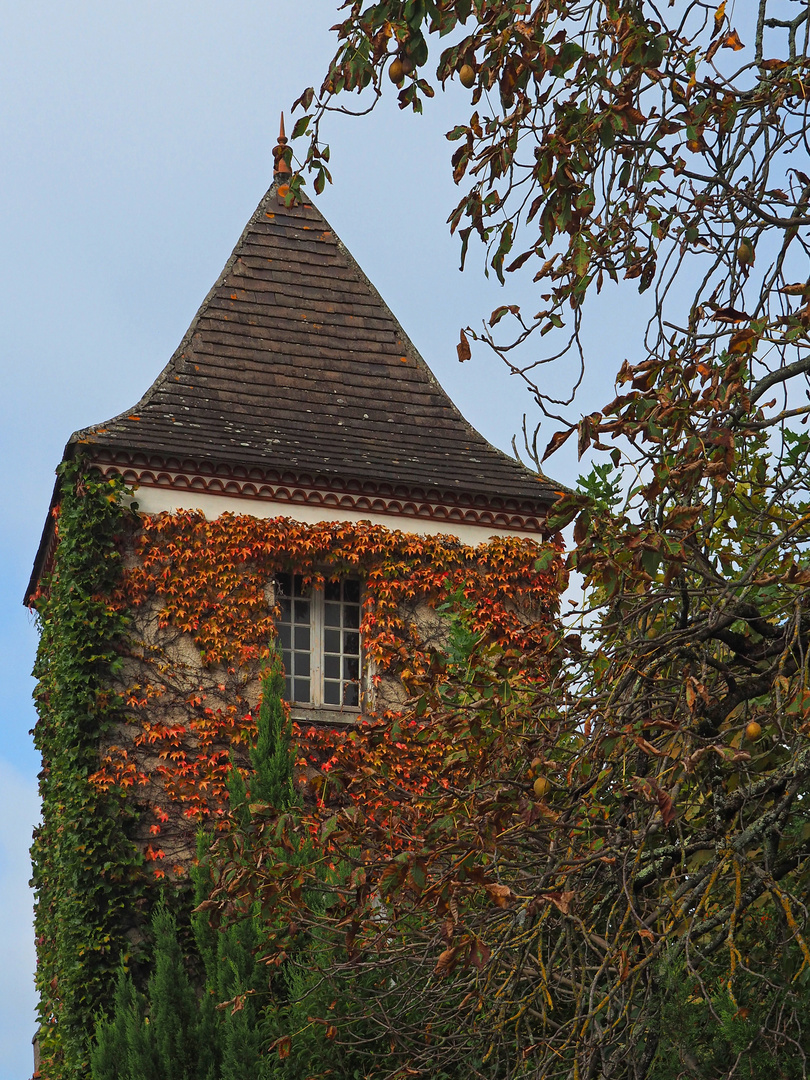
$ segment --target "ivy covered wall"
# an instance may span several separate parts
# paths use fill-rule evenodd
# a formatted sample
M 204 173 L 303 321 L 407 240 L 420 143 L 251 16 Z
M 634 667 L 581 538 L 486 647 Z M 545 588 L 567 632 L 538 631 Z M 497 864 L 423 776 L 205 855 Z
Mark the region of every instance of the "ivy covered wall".
M 39 1044 L 42 1074 L 53 1079 L 86 1075 L 88 1021 L 103 1001 L 148 883 L 141 871 L 142 858 L 125 833 L 132 811 L 118 790 L 102 790 L 90 779 L 98 766 L 99 740 L 120 716 L 121 700 L 110 688 L 120 668 L 129 619 L 121 605 L 114 600 L 122 578 L 121 540 L 127 517 L 120 500 L 123 484 L 86 472 L 78 462 L 61 465 L 61 501 L 56 511 L 57 547 L 55 565 L 34 601 L 42 634 L 34 673 L 38 680 L 35 695 L 39 716 L 33 736 L 43 759 L 40 780 L 42 823 L 35 833 L 32 850 L 39 1005 Z

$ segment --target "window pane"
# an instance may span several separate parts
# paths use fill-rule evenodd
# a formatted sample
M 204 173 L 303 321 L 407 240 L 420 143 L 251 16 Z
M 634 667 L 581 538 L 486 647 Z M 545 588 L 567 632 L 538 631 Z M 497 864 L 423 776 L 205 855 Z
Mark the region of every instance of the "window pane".
M 294 692 L 293 701 L 301 703 L 309 703 L 310 699 L 310 683 L 308 679 L 300 679 L 296 678 L 294 682 Z
M 297 625 L 295 628 L 295 646 L 296 650 L 303 650 L 309 653 L 310 647 L 310 627 L 307 625 Z
M 295 622 L 301 624 L 310 624 L 310 603 L 306 600 L 300 600 L 296 599 L 294 606 Z
M 291 697 L 291 681 L 290 677 L 286 677 L 284 681 L 285 685 L 284 694 L 284 700 L 289 701 Z
M 303 585 L 303 577 L 300 575 L 296 575 L 294 581 L 295 597 L 301 597 L 306 595 Z
M 278 626 L 278 633 L 280 646 L 282 650 L 289 650 L 291 643 L 291 629 L 289 625 L 282 624 Z
M 324 648 L 327 653 L 340 653 L 340 631 L 327 629 L 324 633 Z
M 339 601 L 341 598 L 341 585 L 340 581 L 326 581 L 324 589 L 325 597 L 326 601 Z
M 344 627 L 353 628 L 359 628 L 360 622 L 360 610 L 358 606 L 350 605 L 346 605 L 344 608 L 344 616 L 343 623 Z
M 339 627 L 341 624 L 340 620 L 341 608 L 339 604 L 331 603 L 324 604 L 324 621 L 326 626 L 331 627 Z
M 349 683 L 344 685 L 344 704 L 348 706 L 357 706 L 359 701 L 359 695 L 357 683 Z
M 289 598 L 291 594 L 292 584 L 290 574 L 278 574 L 276 577 L 276 598 L 285 597 Z
M 345 653 L 356 655 L 359 655 L 359 633 L 347 631 L 343 635 L 343 648 Z
M 324 681 L 324 700 L 325 704 L 336 705 L 341 705 L 340 694 L 340 682 Z
M 295 668 L 294 673 L 296 677 L 303 676 L 309 679 L 310 673 L 310 654 L 303 652 L 296 652 L 294 655 L 294 662 Z
M 343 664 L 343 675 L 344 679 L 355 680 L 359 679 L 359 659 L 356 658 L 346 657 Z
M 280 622 L 291 622 L 291 601 L 283 599 L 279 602 L 280 616 Z
M 360 600 L 360 582 L 355 579 L 347 579 L 343 581 L 344 591 L 344 599 L 346 602 L 358 604 Z
M 327 679 L 340 679 L 340 660 L 339 656 L 331 655 L 326 655 L 324 659 L 324 674 Z

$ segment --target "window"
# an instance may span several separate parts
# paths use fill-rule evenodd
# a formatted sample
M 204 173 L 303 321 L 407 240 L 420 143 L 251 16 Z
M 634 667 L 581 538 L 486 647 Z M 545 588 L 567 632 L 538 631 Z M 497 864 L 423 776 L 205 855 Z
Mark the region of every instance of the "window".
M 285 696 L 292 704 L 339 708 L 357 708 L 360 703 L 360 582 L 350 578 L 326 582 L 323 589 L 304 588 L 301 575 L 280 574 L 276 580 L 276 601 L 280 610 L 278 631 L 285 672 Z

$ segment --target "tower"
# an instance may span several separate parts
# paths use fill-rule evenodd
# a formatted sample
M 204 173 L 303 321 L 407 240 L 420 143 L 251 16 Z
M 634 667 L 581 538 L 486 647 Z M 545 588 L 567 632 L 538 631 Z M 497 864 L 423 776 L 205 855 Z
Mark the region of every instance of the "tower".
M 68 441 L 27 595 L 43 621 L 37 739 L 43 755 L 43 824 L 34 846 L 44 1076 L 79 1076 L 92 1022 L 122 951 L 137 949 L 155 881 L 183 887 L 199 823 L 215 826 L 227 808 L 227 773 L 251 742 L 268 639 L 277 633 L 286 671 L 286 695 L 299 729 L 336 728 L 401 709 L 442 645 L 443 623 L 435 608 L 464 595 L 481 627 L 527 641 L 554 616 L 555 573 L 536 564 L 555 487 L 494 448 L 457 411 L 384 302 L 314 204 L 291 199 L 280 141 L 274 179 L 173 356 L 138 404 L 110 420 L 78 431 Z

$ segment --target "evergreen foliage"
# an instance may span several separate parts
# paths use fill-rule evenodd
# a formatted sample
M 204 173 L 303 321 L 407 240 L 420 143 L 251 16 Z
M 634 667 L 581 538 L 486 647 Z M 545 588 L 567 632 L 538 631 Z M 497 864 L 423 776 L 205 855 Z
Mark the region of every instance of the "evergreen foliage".
M 265 1052 L 278 1036 L 280 1014 L 276 1004 L 269 1002 L 267 969 L 258 958 L 262 925 L 259 911 L 254 908 L 218 931 L 209 924 L 206 902 L 216 883 L 210 838 L 202 831 L 198 838 L 198 860 L 193 872 L 197 909 L 192 915 L 193 945 L 182 947 L 175 918 L 165 905 L 158 908 L 153 918 L 152 972 L 145 995 L 137 990 L 130 974 L 121 967 L 112 1012 L 98 1023 L 92 1061 L 92 1080 L 257 1080 L 275 1075 L 276 1057 Z M 281 698 L 284 677 L 280 659 L 274 652 L 263 683 L 257 743 L 250 756 L 254 770 L 246 782 L 234 767 L 230 783 L 233 816 L 244 825 L 249 825 L 257 799 L 284 813 L 299 802 L 293 784 L 290 722 Z M 282 971 L 276 980 L 282 1001 L 287 998 L 288 972 Z M 196 967 L 202 979 L 198 994 L 189 971 Z M 305 989 L 306 978 L 297 973 L 291 979 L 297 989 Z
M 293 783 L 293 757 L 291 745 L 291 720 L 283 704 L 284 678 L 282 660 L 278 651 L 273 647 L 268 670 L 263 681 L 263 691 L 259 717 L 257 742 L 251 753 L 251 761 L 254 771 L 250 781 L 252 801 L 266 803 L 282 813 L 298 804 L 299 799 Z
M 163 904 L 154 913 L 152 928 L 154 935 L 154 971 L 149 980 L 147 994 L 143 995 L 135 988 L 131 975 L 122 967 L 119 974 L 111 1021 L 101 1020 L 97 1026 L 96 1043 L 91 1060 L 93 1080 L 217 1080 L 215 1031 L 210 1010 L 200 1007 L 186 968 L 178 936 L 175 918 Z
M 738 981 L 732 996 L 718 963 L 711 979 L 704 970 L 699 979 L 678 956 L 665 954 L 657 968 L 660 1009 L 660 1034 L 656 1054 L 651 1066 L 648 1080 L 676 1080 L 686 1072 L 696 1080 L 708 1080 L 735 1075 L 735 1070 L 754 1077 L 778 1076 L 782 1080 L 802 1080 L 806 1073 L 804 1064 L 810 1054 L 810 1025 L 806 1022 L 810 1005 L 810 970 L 801 970 L 803 958 L 797 944 L 783 946 L 781 930 L 775 934 L 764 929 L 774 921 L 766 914 L 761 941 L 751 951 L 769 955 L 774 960 L 770 985 L 763 988 L 752 974 Z M 782 1017 L 784 1034 L 774 1039 L 770 1032 L 775 1016 Z

